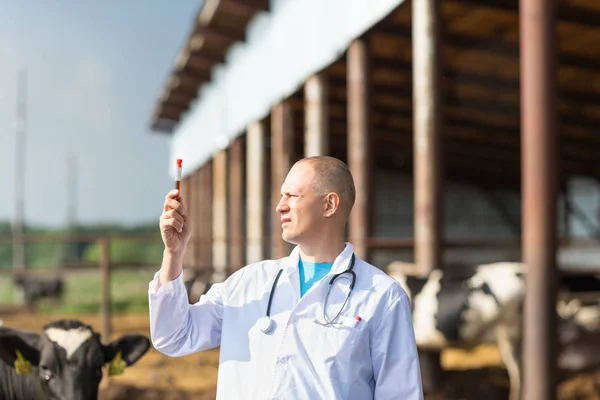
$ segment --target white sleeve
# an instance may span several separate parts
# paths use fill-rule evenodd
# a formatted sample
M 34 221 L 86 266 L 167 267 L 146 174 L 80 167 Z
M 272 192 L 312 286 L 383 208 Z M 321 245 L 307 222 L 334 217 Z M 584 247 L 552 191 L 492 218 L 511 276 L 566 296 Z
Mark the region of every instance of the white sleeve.
M 423 394 L 420 367 L 414 333 L 408 296 L 403 292 L 383 314 L 380 324 L 371 340 L 372 354 L 372 364 L 375 382 L 374 398 L 379 400 L 388 399 L 423 400 Z
M 226 289 L 227 281 L 213 284 L 208 292 L 200 297 L 199 301 L 194 304 L 189 304 L 188 295 L 183 282 L 182 273 L 173 281 L 161 286 L 157 292 L 156 285 L 158 281 L 159 271 L 149 285 L 149 293 L 150 334 L 153 346 L 162 353 L 173 357 L 186 355 L 219 346 L 221 337 L 221 331 L 224 305 L 227 298 Z

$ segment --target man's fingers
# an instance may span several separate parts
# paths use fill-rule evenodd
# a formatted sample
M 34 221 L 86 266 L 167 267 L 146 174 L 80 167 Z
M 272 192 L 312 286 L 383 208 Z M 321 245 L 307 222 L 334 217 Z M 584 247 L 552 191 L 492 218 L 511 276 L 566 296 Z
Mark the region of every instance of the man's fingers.
M 164 212 L 166 212 L 170 210 L 177 210 L 177 211 L 181 216 L 185 216 L 186 215 L 186 211 L 185 207 L 182 202 L 178 202 L 177 200 L 169 198 L 165 200 L 164 208 Z
M 163 211 L 167 211 L 172 208 L 177 208 L 177 206 L 181 203 L 176 200 L 175 200 L 179 194 L 179 190 L 175 189 L 174 189 L 170 191 L 169 191 L 165 197 L 165 199 Z
M 178 211 L 174 210 L 170 210 L 166 212 L 165 213 L 165 217 L 168 218 L 174 218 L 178 220 L 179 222 L 183 224 L 184 222 L 184 218 L 180 215 Z
M 183 227 L 183 223 L 175 218 L 168 218 L 164 217 L 161 221 L 161 225 L 164 227 L 170 227 L 174 228 L 177 232 L 181 232 Z

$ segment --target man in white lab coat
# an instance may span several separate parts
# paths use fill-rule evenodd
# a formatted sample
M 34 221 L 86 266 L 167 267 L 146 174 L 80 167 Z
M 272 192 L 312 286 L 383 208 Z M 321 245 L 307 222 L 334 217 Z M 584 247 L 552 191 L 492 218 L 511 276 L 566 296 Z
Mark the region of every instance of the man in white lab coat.
M 223 282 L 216 284 L 194 304 L 189 304 L 181 273 L 184 254 L 191 235 L 190 220 L 182 197 L 180 202 L 175 200 L 178 194 L 175 190 L 167 193 L 160 221 L 160 228 L 165 248 L 161 267 L 149 285 L 150 326 L 152 342 L 156 349 L 169 356 L 181 356 L 220 346 L 217 399 L 373 399 L 419 400 L 423 398 L 420 370 L 408 297 L 399 284 L 380 270 L 354 255 L 352 244 L 345 242 L 345 226 L 355 198 L 355 188 L 350 172 L 344 163 L 332 157 L 313 157 L 301 160 L 293 166 L 281 188 L 281 198 L 276 210 L 282 221 L 283 239 L 296 246 L 288 257 L 249 264 L 235 272 Z

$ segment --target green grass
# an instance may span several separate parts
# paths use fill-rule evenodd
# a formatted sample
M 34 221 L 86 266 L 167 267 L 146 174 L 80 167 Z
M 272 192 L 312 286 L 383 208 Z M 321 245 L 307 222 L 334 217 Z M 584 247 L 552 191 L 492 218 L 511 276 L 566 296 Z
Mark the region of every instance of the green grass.
M 44 299 L 38 302 L 37 309 L 40 313 L 53 314 L 64 314 L 95 313 L 101 310 L 101 279 L 99 271 L 95 270 L 68 273 L 65 278 L 65 290 L 62 303 L 58 304 L 53 300 Z M 130 270 L 116 270 L 111 272 L 111 308 L 113 312 L 121 313 L 136 312 L 144 312 L 148 310 L 148 298 L 147 294 L 149 281 L 151 280 L 156 269 L 134 269 Z M 0 279 L 0 304 L 14 304 L 17 292 L 14 288 L 9 275 L 3 275 Z

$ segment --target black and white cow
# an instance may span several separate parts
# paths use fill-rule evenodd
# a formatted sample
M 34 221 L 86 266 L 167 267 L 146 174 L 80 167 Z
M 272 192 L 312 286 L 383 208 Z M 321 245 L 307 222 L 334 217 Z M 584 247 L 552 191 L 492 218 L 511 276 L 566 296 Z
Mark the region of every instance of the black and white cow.
M 437 268 L 424 278 L 417 275 L 415 264 L 394 261 L 388 266 L 387 273 L 398 281 L 410 297 L 416 341 L 421 353 L 427 355 L 438 354 L 438 359 L 422 357 L 423 384 L 426 391 L 435 392 L 439 374 L 439 352 L 448 347 L 470 349 L 484 343 L 496 343 L 508 372 L 511 385 L 510 399 L 515 400 L 521 396 L 521 338 L 522 308 L 525 295 L 525 281 L 526 269 L 524 263 L 502 262 L 479 265 L 474 270 L 461 274 L 449 269 L 447 273 Z M 557 306 L 559 317 L 559 332 L 571 332 L 571 335 L 559 334 L 559 368 L 573 371 L 574 365 L 599 366 L 598 361 L 586 356 L 582 346 L 575 343 L 585 337 L 588 341 L 588 352 L 592 338 L 600 339 L 600 329 L 585 328 L 584 321 L 594 320 L 598 313 L 598 306 L 592 307 L 585 312 L 577 303 L 562 303 Z M 571 293 L 581 289 L 577 279 L 565 279 L 560 285 Z M 585 283 L 585 290 L 590 290 L 589 278 Z
M 183 277 L 184 285 L 188 294 L 188 301 L 191 303 L 196 303 L 203 294 L 206 294 L 212 285 L 212 270 L 208 269 L 203 269 L 201 270 L 189 268 L 183 268 Z
M 103 367 L 106 366 L 110 375 L 122 373 L 124 368 L 132 365 L 144 355 L 150 347 L 150 341 L 146 336 L 133 334 L 124 335 L 109 344 L 102 344 L 98 334 L 89 326 L 77 320 L 59 320 L 50 323 L 44 327 L 42 333 L 12 329 L 5 326 L 0 328 L 0 400 L 94 400 L 98 398 L 98 388 L 103 375 Z
M 389 265 L 386 272 L 398 281 L 410 297 L 416 342 L 421 353 L 427 355 L 438 354 L 438 358 L 432 361 L 422 357 L 423 385 L 426 392 L 436 392 L 439 375 L 439 352 L 448 347 L 470 349 L 484 343 L 493 342 L 497 343 L 511 380 L 511 399 L 517 399 L 520 390 L 519 349 L 517 345 L 519 338 L 520 311 L 525 291 L 523 263 L 496 263 L 481 265 L 471 272 L 461 275 L 451 275 L 439 269 L 434 270 L 426 277 L 417 276 L 414 263 L 394 262 Z
M 49 277 L 27 276 L 15 276 L 13 280 L 15 285 L 22 291 L 25 301 L 25 303 L 28 308 L 32 308 L 37 300 L 44 298 L 52 298 L 60 301 L 62 299 L 64 286 L 62 277 Z

